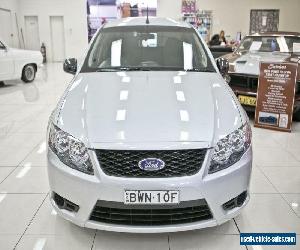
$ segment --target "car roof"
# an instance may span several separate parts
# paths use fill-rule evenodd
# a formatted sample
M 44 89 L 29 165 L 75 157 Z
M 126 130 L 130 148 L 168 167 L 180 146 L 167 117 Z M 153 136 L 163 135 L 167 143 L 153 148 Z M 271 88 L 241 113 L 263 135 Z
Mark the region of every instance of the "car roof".
M 146 24 L 146 17 L 127 17 L 129 18 L 118 19 L 110 21 L 109 22 L 105 24 L 103 28 L 117 27 L 140 26 L 152 25 L 156 26 L 177 27 L 190 28 L 192 27 L 189 23 L 180 21 L 176 21 L 170 18 L 169 18 L 149 17 L 149 24 Z
M 282 31 L 278 31 L 276 32 L 268 32 L 258 33 L 250 35 L 248 36 L 293 36 L 300 37 L 300 33 L 298 32 L 294 32 Z

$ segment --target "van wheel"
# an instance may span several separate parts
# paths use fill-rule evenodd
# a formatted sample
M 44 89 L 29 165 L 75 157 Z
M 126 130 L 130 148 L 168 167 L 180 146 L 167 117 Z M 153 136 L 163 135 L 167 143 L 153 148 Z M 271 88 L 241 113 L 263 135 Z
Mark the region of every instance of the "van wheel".
M 21 78 L 24 82 L 28 83 L 33 81 L 35 78 L 36 72 L 36 68 L 31 64 L 27 64 L 29 65 L 25 65 L 22 72 L 22 76 Z

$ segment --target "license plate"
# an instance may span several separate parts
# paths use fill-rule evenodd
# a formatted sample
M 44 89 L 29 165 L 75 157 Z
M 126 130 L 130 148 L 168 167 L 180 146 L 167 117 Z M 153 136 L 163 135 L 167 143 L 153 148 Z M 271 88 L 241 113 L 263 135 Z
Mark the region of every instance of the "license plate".
M 256 97 L 247 96 L 239 95 L 238 98 L 241 104 L 246 105 L 252 106 L 256 106 Z
M 124 203 L 127 204 L 178 204 L 179 202 L 179 191 L 155 191 L 135 190 L 126 190 L 124 193 Z

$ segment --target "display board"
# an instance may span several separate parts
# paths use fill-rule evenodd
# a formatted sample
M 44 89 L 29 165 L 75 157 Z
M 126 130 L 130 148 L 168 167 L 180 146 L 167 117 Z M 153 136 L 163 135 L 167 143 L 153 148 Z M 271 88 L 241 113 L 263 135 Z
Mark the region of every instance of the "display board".
M 277 9 L 252 9 L 250 13 L 250 34 L 268 32 L 274 32 L 278 31 L 279 23 L 279 10 Z
M 297 64 L 289 63 L 260 63 L 260 71 L 257 95 L 257 99 L 255 115 L 255 127 L 267 128 L 277 130 L 291 132 L 292 121 L 295 92 L 295 87 L 297 75 Z

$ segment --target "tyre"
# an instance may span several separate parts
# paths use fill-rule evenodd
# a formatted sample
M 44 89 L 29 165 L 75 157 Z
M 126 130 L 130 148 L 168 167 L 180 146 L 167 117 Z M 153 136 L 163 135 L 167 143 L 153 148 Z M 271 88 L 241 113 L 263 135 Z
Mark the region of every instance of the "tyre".
M 36 69 L 34 65 L 32 64 L 27 64 L 29 65 L 25 65 L 22 72 L 22 76 L 21 78 L 24 82 L 28 83 L 33 81 L 35 78 L 36 73 Z

